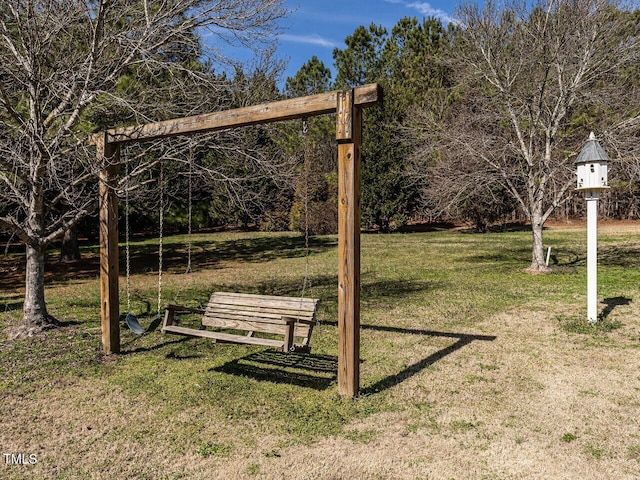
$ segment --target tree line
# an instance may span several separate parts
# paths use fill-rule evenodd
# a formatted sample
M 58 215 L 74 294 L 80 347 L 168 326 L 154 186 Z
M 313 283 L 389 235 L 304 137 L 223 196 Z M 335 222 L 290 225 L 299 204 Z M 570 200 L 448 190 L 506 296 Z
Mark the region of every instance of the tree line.
M 357 27 L 333 53 L 335 75 L 316 57 L 311 57 L 280 89 L 277 82 L 283 65 L 273 55 L 281 18 L 287 15 L 282 0 L 216 0 L 128 1 L 68 0 L 64 2 L 21 1 L 0 3 L 0 211 L 0 229 L 5 239 L 24 243 L 28 254 L 24 322 L 34 328 L 55 323 L 45 311 L 43 269 L 46 248 L 65 238 L 71 243 L 77 232 L 96 236 L 97 174 L 101 168 L 86 140 L 90 133 L 117 126 L 142 123 L 296 97 L 375 82 L 383 86 L 383 106 L 364 112 L 362 160 L 362 227 L 386 231 L 397 229 L 412 221 L 465 221 L 484 232 L 493 224 L 516 220 L 532 225 L 532 271 L 544 270 L 542 227 L 551 216 L 580 217 L 585 203 L 573 192 L 575 158 L 592 130 L 612 157 L 609 192 L 601 203 L 604 216 L 636 219 L 640 213 L 640 170 L 637 144 L 640 122 L 638 99 L 638 34 L 640 11 L 609 1 L 593 0 L 465 3 L 456 10 L 456 21 L 446 25 L 436 18 L 402 18 L 390 30 L 375 24 Z M 118 194 L 129 215 L 128 229 L 136 233 L 232 225 L 270 230 L 305 230 L 314 235 L 337 231 L 337 189 L 334 118 L 326 116 L 123 147 Z M 248 45 L 257 53 L 253 64 L 242 64 L 224 56 L 219 46 L 225 43 Z
M 468 21 L 465 28 L 433 18 L 403 18 L 389 31 L 378 25 L 361 26 L 345 39 L 345 48 L 334 50 L 335 80 L 330 69 L 314 55 L 279 90 L 277 86 L 277 71 L 242 73 L 226 80 L 226 106 L 231 108 L 255 102 L 290 98 L 375 82 L 383 85 L 384 101 L 382 108 L 365 112 L 363 145 L 362 220 L 364 228 L 390 231 L 412 220 L 470 222 L 481 233 L 494 224 L 514 221 L 544 223 L 540 217 L 578 218 L 584 215 L 584 201 L 573 192 L 574 169 L 572 162 L 592 129 L 613 158 L 611 189 L 601 203 L 601 214 L 608 218 L 635 219 L 640 213 L 638 165 L 632 143 L 637 104 L 634 99 L 637 81 L 633 37 L 638 26 L 638 13 L 613 8 L 590 14 L 593 43 L 567 41 L 584 37 L 578 30 L 588 28 L 574 19 L 589 15 L 586 1 L 582 10 L 561 13 L 539 9 L 515 10 L 510 18 L 500 9 L 500 18 L 480 18 L 495 5 L 487 1 L 484 11 L 459 9 Z M 264 164 L 246 171 L 245 182 L 232 192 L 223 177 L 199 183 L 199 197 L 198 222 L 200 226 L 232 225 L 270 230 L 301 230 L 304 215 L 313 234 L 336 233 L 334 204 L 336 196 L 333 119 L 328 117 L 258 129 L 263 138 L 253 147 L 272 159 L 267 182 L 263 177 Z M 173 228 L 184 228 L 184 199 L 176 199 L 178 204 L 168 217 Z M 137 207 L 140 219 L 148 218 L 150 229 L 157 215 L 145 205 Z M 486 57 L 490 42 L 505 42 L 501 56 Z M 496 36 L 509 32 L 510 37 L 478 39 L 492 29 Z M 605 29 L 618 32 L 619 37 L 601 38 Z M 219 158 L 208 158 L 218 168 L 225 163 Z M 550 45 L 540 45 L 540 39 L 547 39 Z

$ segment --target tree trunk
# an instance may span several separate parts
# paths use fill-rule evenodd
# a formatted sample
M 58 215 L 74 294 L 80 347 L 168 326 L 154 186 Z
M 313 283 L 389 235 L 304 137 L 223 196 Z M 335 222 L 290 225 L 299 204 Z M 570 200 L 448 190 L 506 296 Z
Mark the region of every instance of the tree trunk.
M 531 217 L 532 241 L 532 261 L 531 265 L 527 270 L 532 273 L 541 273 L 548 272 L 551 270 L 546 264 L 544 252 L 543 237 L 543 228 L 544 224 L 542 214 L 535 211 Z
M 67 262 L 80 260 L 81 258 L 80 250 L 77 235 L 77 228 L 74 226 L 65 231 L 61 246 L 60 257 L 60 262 Z
M 44 277 L 45 251 L 45 247 L 27 245 L 26 250 L 26 285 L 25 298 L 23 310 L 23 325 L 29 329 L 42 330 L 56 326 L 57 322 L 47 312 L 45 300 Z

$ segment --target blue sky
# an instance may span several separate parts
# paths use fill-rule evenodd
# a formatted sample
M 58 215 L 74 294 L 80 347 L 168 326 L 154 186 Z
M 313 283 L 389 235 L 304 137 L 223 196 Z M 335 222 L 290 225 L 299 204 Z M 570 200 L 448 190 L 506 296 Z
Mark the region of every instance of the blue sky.
M 344 48 L 344 38 L 351 34 L 360 25 L 368 26 L 372 23 L 385 26 L 389 30 L 402 18 L 406 16 L 421 18 L 429 16 L 440 18 L 445 24 L 453 20 L 455 2 L 435 1 L 428 2 L 409 0 L 286 0 L 287 7 L 294 12 L 282 23 L 286 31 L 279 39 L 278 56 L 289 60 L 284 78 L 294 75 L 305 62 L 315 55 L 334 71 L 332 53 L 334 48 Z
M 284 32 L 279 38 L 277 57 L 289 61 L 281 83 L 283 84 L 286 77 L 295 75 L 299 68 L 314 55 L 323 61 L 327 67 L 331 68 L 334 77 L 332 52 L 334 48 L 344 48 L 344 38 L 351 34 L 360 25 L 367 26 L 372 23 L 385 26 L 389 30 L 404 16 L 413 16 L 420 19 L 427 16 L 438 17 L 446 23 L 452 20 L 455 3 L 435 0 L 430 2 L 407 0 L 286 0 L 286 6 L 292 11 L 291 15 L 282 22 Z

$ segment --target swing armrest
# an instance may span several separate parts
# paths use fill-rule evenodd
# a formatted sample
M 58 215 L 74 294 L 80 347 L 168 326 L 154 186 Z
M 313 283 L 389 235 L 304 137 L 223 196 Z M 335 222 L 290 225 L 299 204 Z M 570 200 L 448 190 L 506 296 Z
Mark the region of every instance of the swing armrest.
M 282 315 L 281 320 L 286 324 L 286 329 L 284 337 L 284 343 L 282 349 L 283 352 L 289 352 L 294 346 L 294 340 L 295 326 L 297 319 L 294 317 Z
M 185 312 L 194 313 L 202 315 L 204 314 L 204 310 L 184 306 L 169 304 L 165 304 L 165 313 L 162 328 L 163 333 L 166 326 L 174 325 L 175 319 L 175 314 L 179 312 Z
M 293 316 L 283 315 L 280 319 L 285 323 L 286 327 L 284 338 L 283 351 L 286 352 L 292 352 L 294 351 L 302 353 L 308 353 L 310 350 L 308 343 L 313 327 L 319 324 L 314 320 L 298 318 Z M 296 345 L 294 342 L 296 324 L 304 324 L 308 326 L 308 330 L 306 334 L 302 345 Z

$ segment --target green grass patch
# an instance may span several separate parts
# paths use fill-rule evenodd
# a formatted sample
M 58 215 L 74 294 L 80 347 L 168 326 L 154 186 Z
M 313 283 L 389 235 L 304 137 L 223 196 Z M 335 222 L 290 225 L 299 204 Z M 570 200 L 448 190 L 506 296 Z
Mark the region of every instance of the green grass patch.
M 459 433 L 468 431 L 473 429 L 477 427 L 478 425 L 472 422 L 465 420 L 455 420 L 451 422 L 451 427 L 454 431 Z
M 611 321 L 605 319 L 601 319 L 596 322 L 590 322 L 583 317 L 560 315 L 556 319 L 564 331 L 572 333 L 587 335 L 600 335 L 609 333 L 622 327 L 624 325 L 619 321 L 615 320 Z
M 367 429 L 365 430 L 353 430 L 349 431 L 344 434 L 345 438 L 355 443 L 360 443 L 367 444 L 373 441 L 379 436 L 381 432 L 377 430 L 373 429 Z
M 602 448 L 597 447 L 593 445 L 588 445 L 585 450 L 586 453 L 590 455 L 599 460 L 603 459 L 606 455 L 606 451 Z
M 205 458 L 213 456 L 216 457 L 228 457 L 232 451 L 232 447 L 228 445 L 212 443 L 206 443 L 199 448 L 197 453 Z

